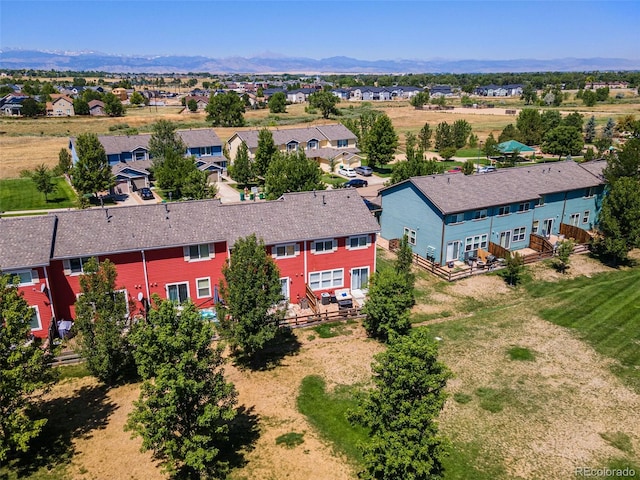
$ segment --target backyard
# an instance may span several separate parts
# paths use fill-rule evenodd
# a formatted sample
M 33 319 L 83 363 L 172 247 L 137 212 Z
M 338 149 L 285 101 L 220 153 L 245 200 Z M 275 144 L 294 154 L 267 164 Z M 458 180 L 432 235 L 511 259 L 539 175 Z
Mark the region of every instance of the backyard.
M 633 468 L 640 472 L 640 380 L 640 361 L 637 346 L 640 341 L 640 317 L 634 312 L 640 304 L 640 269 L 613 270 L 584 255 L 573 257 L 569 274 L 561 275 L 545 262 L 528 267 L 523 286 L 510 289 L 498 275 L 481 275 L 450 284 L 418 271 L 417 305 L 413 309 L 414 328 L 428 328 L 432 336 L 440 338 L 440 357 L 456 375 L 447 387 L 450 396 L 440 418 L 441 431 L 452 440 L 451 454 L 446 463 L 446 479 L 504 479 L 573 478 L 576 466 Z M 254 372 L 227 365 L 226 372 L 239 391 L 239 403 L 258 426 L 259 434 L 231 474 L 231 479 L 355 479 L 359 458 L 354 443 L 367 433 L 350 426 L 342 413 L 354 405 L 354 393 L 370 384 L 372 356 L 384 347 L 366 336 L 358 321 L 295 330 L 301 349 L 273 369 Z M 140 385 L 126 385 L 106 391 L 89 376 L 74 376 L 54 387 L 46 407 L 53 415 L 46 448 L 28 470 L 0 469 L 1 478 L 105 478 L 160 479 L 164 477 L 148 455 L 139 452 L 140 441 L 121 430 Z M 378 268 L 388 268 L 393 257 L 380 250 Z M 614 335 L 601 335 L 603 328 Z
M 56 187 L 53 193 L 48 194 L 46 202 L 44 194 L 38 191 L 33 181 L 28 178 L 6 179 L 0 180 L 0 211 L 50 209 L 75 207 L 77 196 L 64 177 L 56 177 L 52 180 Z

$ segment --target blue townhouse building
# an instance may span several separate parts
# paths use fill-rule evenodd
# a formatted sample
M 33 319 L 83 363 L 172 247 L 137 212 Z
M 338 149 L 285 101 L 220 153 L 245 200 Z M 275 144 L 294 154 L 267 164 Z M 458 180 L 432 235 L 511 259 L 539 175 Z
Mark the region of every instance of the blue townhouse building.
M 532 234 L 547 238 L 559 236 L 563 224 L 589 231 L 596 225 L 605 183 L 602 172 L 607 162 L 598 161 L 579 164 L 572 161 L 564 161 L 504 169 L 489 173 L 466 176 L 460 173 L 450 173 L 412 178 L 380 190 L 382 210 L 380 218 L 382 237 L 386 239 L 402 238 L 406 234 L 414 252 L 423 258 L 441 264 L 457 260 L 464 261 L 476 256 L 479 249 L 488 250 L 491 242 L 511 251 L 529 248 Z

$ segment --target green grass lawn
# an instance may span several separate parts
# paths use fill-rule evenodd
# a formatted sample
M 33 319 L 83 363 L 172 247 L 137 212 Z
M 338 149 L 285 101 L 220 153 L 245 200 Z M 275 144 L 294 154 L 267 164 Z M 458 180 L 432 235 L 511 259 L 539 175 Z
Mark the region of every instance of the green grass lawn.
M 322 180 L 325 184 L 330 185 L 332 185 L 334 188 L 340 186 L 345 183 L 346 183 L 347 179 L 336 174 L 326 174 L 326 173 L 322 175 Z
M 57 187 L 54 192 L 48 195 L 48 202 L 45 202 L 44 195 L 37 190 L 34 183 L 30 179 L 26 178 L 0 180 L 0 211 L 25 210 L 49 209 L 74 207 L 77 198 L 75 193 L 63 177 L 57 177 L 53 179 Z
M 601 354 L 619 361 L 612 369 L 625 383 L 640 393 L 640 307 L 640 268 L 630 270 L 601 274 L 591 277 L 579 277 L 575 279 L 552 283 L 531 283 L 527 287 L 536 304 L 540 305 L 540 313 L 543 318 L 555 324 L 574 329 Z
M 474 159 L 479 159 L 481 160 L 485 159 L 484 154 L 477 148 L 464 148 L 456 151 L 455 157 L 462 157 Z

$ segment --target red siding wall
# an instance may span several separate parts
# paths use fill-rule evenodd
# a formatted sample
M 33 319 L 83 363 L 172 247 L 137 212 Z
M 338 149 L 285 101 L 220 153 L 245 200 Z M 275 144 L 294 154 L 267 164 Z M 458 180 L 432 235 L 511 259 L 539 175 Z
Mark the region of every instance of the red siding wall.
M 296 302 L 305 296 L 305 289 L 306 285 L 305 280 L 304 257 L 303 242 L 296 242 L 296 248 L 298 253 L 295 257 L 281 258 L 273 258 L 280 271 L 280 278 L 289 277 L 290 302 Z M 273 246 L 266 246 L 268 255 L 272 255 L 272 250 Z
M 37 272 L 38 279 L 31 285 L 27 285 L 18 287 L 19 291 L 22 292 L 24 298 L 30 307 L 36 307 L 40 318 L 41 328 L 36 330 L 32 330 L 32 334 L 39 338 L 47 338 L 48 334 L 48 330 L 51 323 L 52 315 L 50 304 L 46 288 L 43 292 L 43 285 L 46 287 L 45 270 L 42 266 L 37 268 L 27 269 Z M 6 272 L 10 274 L 12 272 Z

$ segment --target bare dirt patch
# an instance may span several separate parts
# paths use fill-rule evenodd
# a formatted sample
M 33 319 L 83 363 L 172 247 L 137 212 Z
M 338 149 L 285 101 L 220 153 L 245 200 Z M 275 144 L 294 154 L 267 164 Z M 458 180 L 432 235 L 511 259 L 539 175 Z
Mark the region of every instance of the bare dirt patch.
M 449 342 L 445 335 L 442 351 L 443 361 L 452 368 L 457 377 L 450 383 L 450 391 L 471 394 L 472 401 L 463 405 L 449 399 L 441 419 L 443 430 L 463 442 L 481 441 L 485 453 L 502 457 L 510 478 L 572 478 L 576 466 L 602 465 L 603 459 L 622 454 L 601 438 L 600 433 L 615 430 L 629 435 L 636 451 L 640 445 L 640 426 L 637 421 L 640 414 L 640 397 L 622 384 L 609 370 L 611 361 L 603 358 L 567 330 L 544 321 L 520 307 L 497 314 L 494 321 L 463 342 Z M 480 387 L 493 388 L 504 395 L 503 410 L 493 413 L 482 408 L 475 392 Z M 514 345 L 530 349 L 535 354 L 535 362 L 509 361 L 506 351 Z
M 595 274 L 615 270 L 605 265 L 601 262 L 585 254 L 582 255 L 572 255 L 570 258 L 570 266 L 564 274 L 558 271 L 551 265 L 550 261 L 536 263 L 527 267 L 532 275 L 533 279 L 537 281 L 557 281 L 563 279 L 574 278 L 580 276 L 585 276 L 590 277 Z

